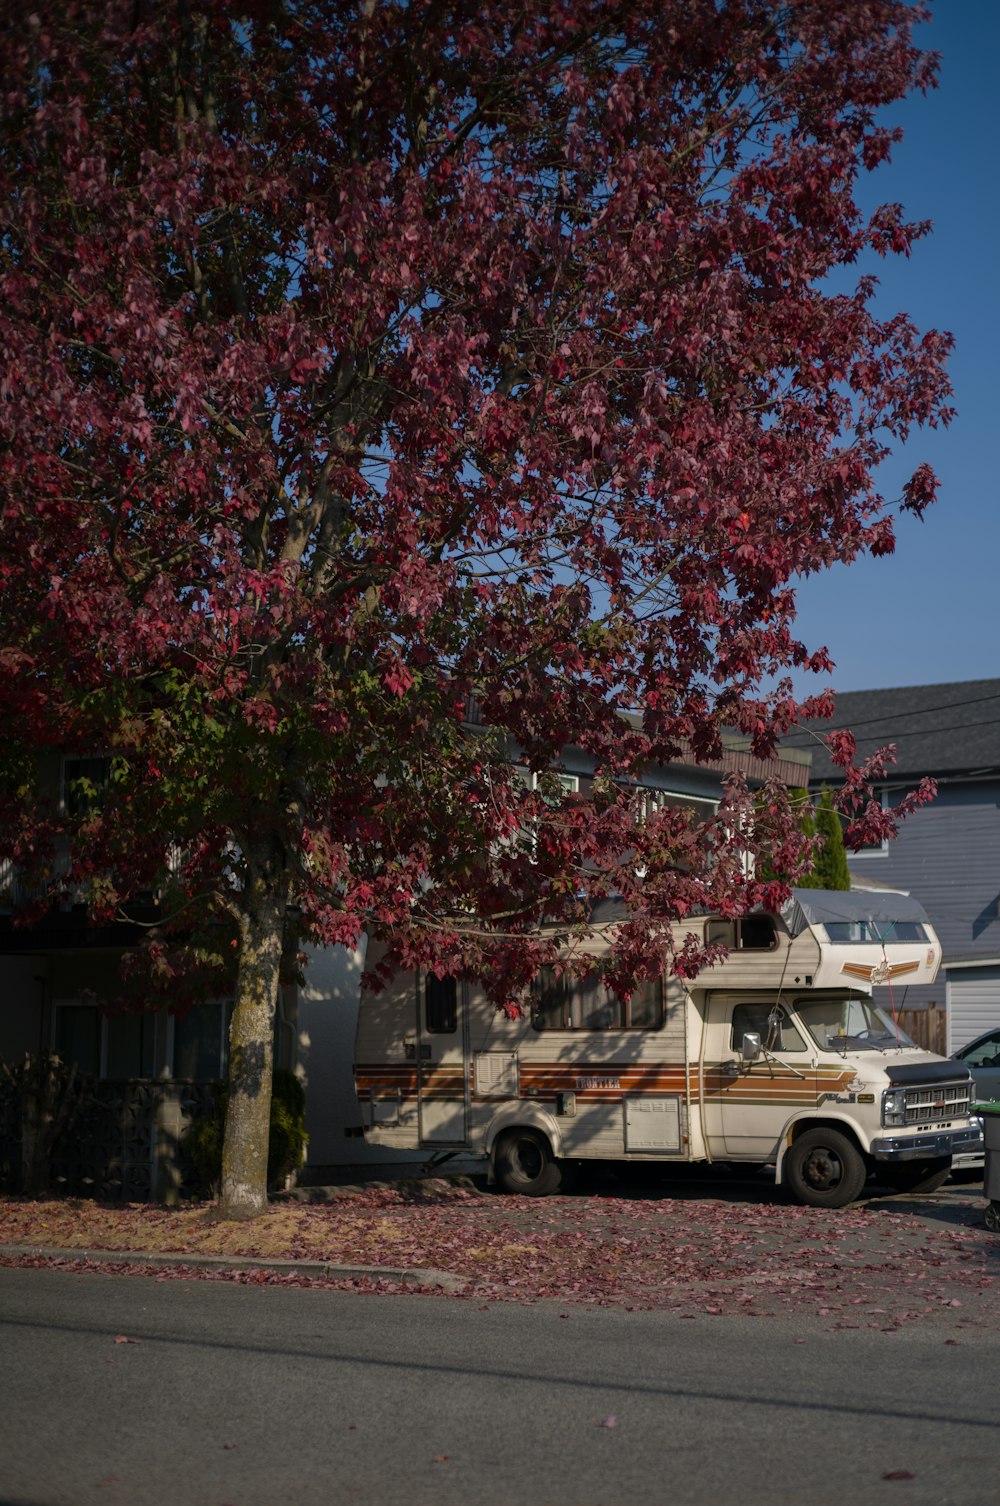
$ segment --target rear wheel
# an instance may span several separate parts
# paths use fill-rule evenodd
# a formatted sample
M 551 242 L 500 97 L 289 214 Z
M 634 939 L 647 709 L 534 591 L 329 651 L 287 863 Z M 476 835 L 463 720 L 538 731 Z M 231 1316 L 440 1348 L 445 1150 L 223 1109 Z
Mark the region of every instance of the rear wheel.
M 540 1132 L 530 1129 L 516 1129 L 504 1133 L 498 1142 L 495 1159 L 496 1178 L 504 1191 L 514 1194 L 534 1196 L 544 1196 L 558 1191 L 563 1183 L 563 1169 L 553 1155 L 548 1140 Z
M 923 1194 L 935 1191 L 947 1180 L 951 1169 L 950 1158 L 937 1158 L 922 1162 L 903 1163 L 878 1174 L 894 1190 L 901 1193 Z
M 818 1127 L 801 1134 L 786 1153 L 783 1178 L 796 1198 L 806 1205 L 839 1209 L 856 1199 L 864 1187 L 867 1176 L 867 1168 L 859 1150 L 847 1136 L 835 1130 Z

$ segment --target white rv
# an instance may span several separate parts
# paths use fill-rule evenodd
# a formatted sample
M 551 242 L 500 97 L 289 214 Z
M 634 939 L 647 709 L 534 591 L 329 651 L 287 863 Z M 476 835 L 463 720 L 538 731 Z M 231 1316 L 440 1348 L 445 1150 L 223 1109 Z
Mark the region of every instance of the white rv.
M 491 1176 L 507 1191 L 540 1195 L 558 1190 L 568 1166 L 587 1159 L 774 1164 L 778 1183 L 807 1205 L 838 1208 L 859 1196 L 872 1169 L 898 1190 L 931 1190 L 947 1177 L 953 1155 L 981 1150 L 980 1122 L 970 1116 L 971 1079 L 966 1067 L 917 1048 L 871 998 L 872 986 L 889 982 L 896 990 L 933 981 L 942 951 L 924 912 L 907 895 L 797 890 L 781 915 L 754 914 L 736 921 L 704 916 L 677 924 L 678 940 L 688 933 L 730 948 L 725 959 L 688 982 L 673 976 L 641 987 L 625 1002 L 594 980 L 540 973 L 523 1017 L 511 1020 L 493 1006 L 474 980 L 401 973 L 379 992 L 363 992 L 356 1039 L 355 1079 L 368 1142 L 401 1150 L 424 1149 L 433 1160 L 460 1153 L 486 1156 Z M 605 946 L 623 909 L 606 903 L 593 919 Z

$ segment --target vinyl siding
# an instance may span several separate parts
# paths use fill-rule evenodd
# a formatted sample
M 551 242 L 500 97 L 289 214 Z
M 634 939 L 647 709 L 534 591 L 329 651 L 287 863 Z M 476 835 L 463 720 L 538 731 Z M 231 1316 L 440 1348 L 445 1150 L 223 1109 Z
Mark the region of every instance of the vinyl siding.
M 1000 780 L 941 785 L 935 802 L 911 815 L 901 826 L 898 838 L 882 853 L 848 858 L 852 874 L 867 883 L 908 891 L 923 904 L 943 946 L 944 964 L 937 983 L 930 988 L 910 990 L 905 1007 L 919 1007 L 932 1000 L 940 1006 L 945 1003 L 945 972 L 949 959 L 982 957 L 985 962 L 1000 957 L 1000 919 L 996 916 L 1000 889 Z

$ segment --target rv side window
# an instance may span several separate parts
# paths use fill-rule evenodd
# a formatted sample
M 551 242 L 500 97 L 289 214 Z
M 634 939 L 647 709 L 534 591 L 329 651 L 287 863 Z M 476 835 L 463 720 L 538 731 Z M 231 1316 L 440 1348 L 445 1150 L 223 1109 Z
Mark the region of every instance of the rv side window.
M 632 1028 L 651 1029 L 659 1029 L 664 1023 L 664 987 L 661 979 L 643 981 L 638 984 L 630 999 L 628 1007 L 628 1023 Z
M 707 923 L 706 932 L 706 944 L 711 945 L 720 944 L 730 949 L 734 948 L 736 944 L 736 931 L 735 922 L 723 920 L 711 920 Z
M 790 1053 L 806 1051 L 806 1045 L 800 1034 L 782 1006 L 769 1003 L 737 1005 L 733 1011 L 731 1049 L 738 1053 L 741 1048 L 743 1037 L 746 1033 L 757 1033 L 766 1049 L 773 1052 Z M 768 1022 L 773 1012 L 779 1018 L 772 1024 Z
M 533 984 L 531 1016 L 534 1028 L 540 1031 L 567 1028 L 568 987 L 565 976 L 557 978 L 551 968 L 542 968 Z
M 773 921 L 769 915 L 747 915 L 739 921 L 738 944 L 741 949 L 768 950 L 774 947 L 776 940 Z
M 551 969 L 543 969 L 536 981 L 533 993 L 532 1023 L 538 1031 L 565 1029 L 582 1030 L 659 1029 L 664 1021 L 663 985 L 661 979 L 638 983 L 628 1002 L 608 990 L 600 979 L 592 976 L 579 979 L 564 976 L 556 980 Z
M 457 1030 L 457 991 L 455 977 L 438 978 L 434 973 L 427 973 L 425 981 L 425 1020 L 428 1033 L 451 1034 Z
M 754 914 L 732 921 L 718 919 L 709 921 L 706 930 L 706 943 L 711 944 L 722 944 L 730 950 L 770 950 L 777 944 L 773 919 L 768 915 Z
M 881 921 L 861 919 L 851 921 L 825 922 L 824 927 L 829 941 L 835 944 L 867 943 L 920 942 L 928 939 L 925 929 L 920 923 L 909 921 Z
M 622 1028 L 624 1021 L 623 1002 L 607 990 L 599 978 L 592 975 L 579 980 L 573 980 L 571 991 L 571 1023 L 574 1029 L 600 1030 Z

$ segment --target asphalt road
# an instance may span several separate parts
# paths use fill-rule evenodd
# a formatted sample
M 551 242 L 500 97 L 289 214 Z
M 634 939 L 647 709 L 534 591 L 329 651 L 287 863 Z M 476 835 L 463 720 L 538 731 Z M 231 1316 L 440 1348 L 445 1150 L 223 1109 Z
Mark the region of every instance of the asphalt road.
M 987 1325 L 958 1328 L 945 1314 L 895 1331 L 826 1331 L 819 1320 L 699 1318 L 542 1304 L 488 1306 L 447 1299 L 0 1269 L 0 1506 L 328 1506 L 479 1506 L 702 1506 L 832 1506 L 898 1503 L 910 1506 L 987 1506 L 1000 1501 L 1000 1336 Z

